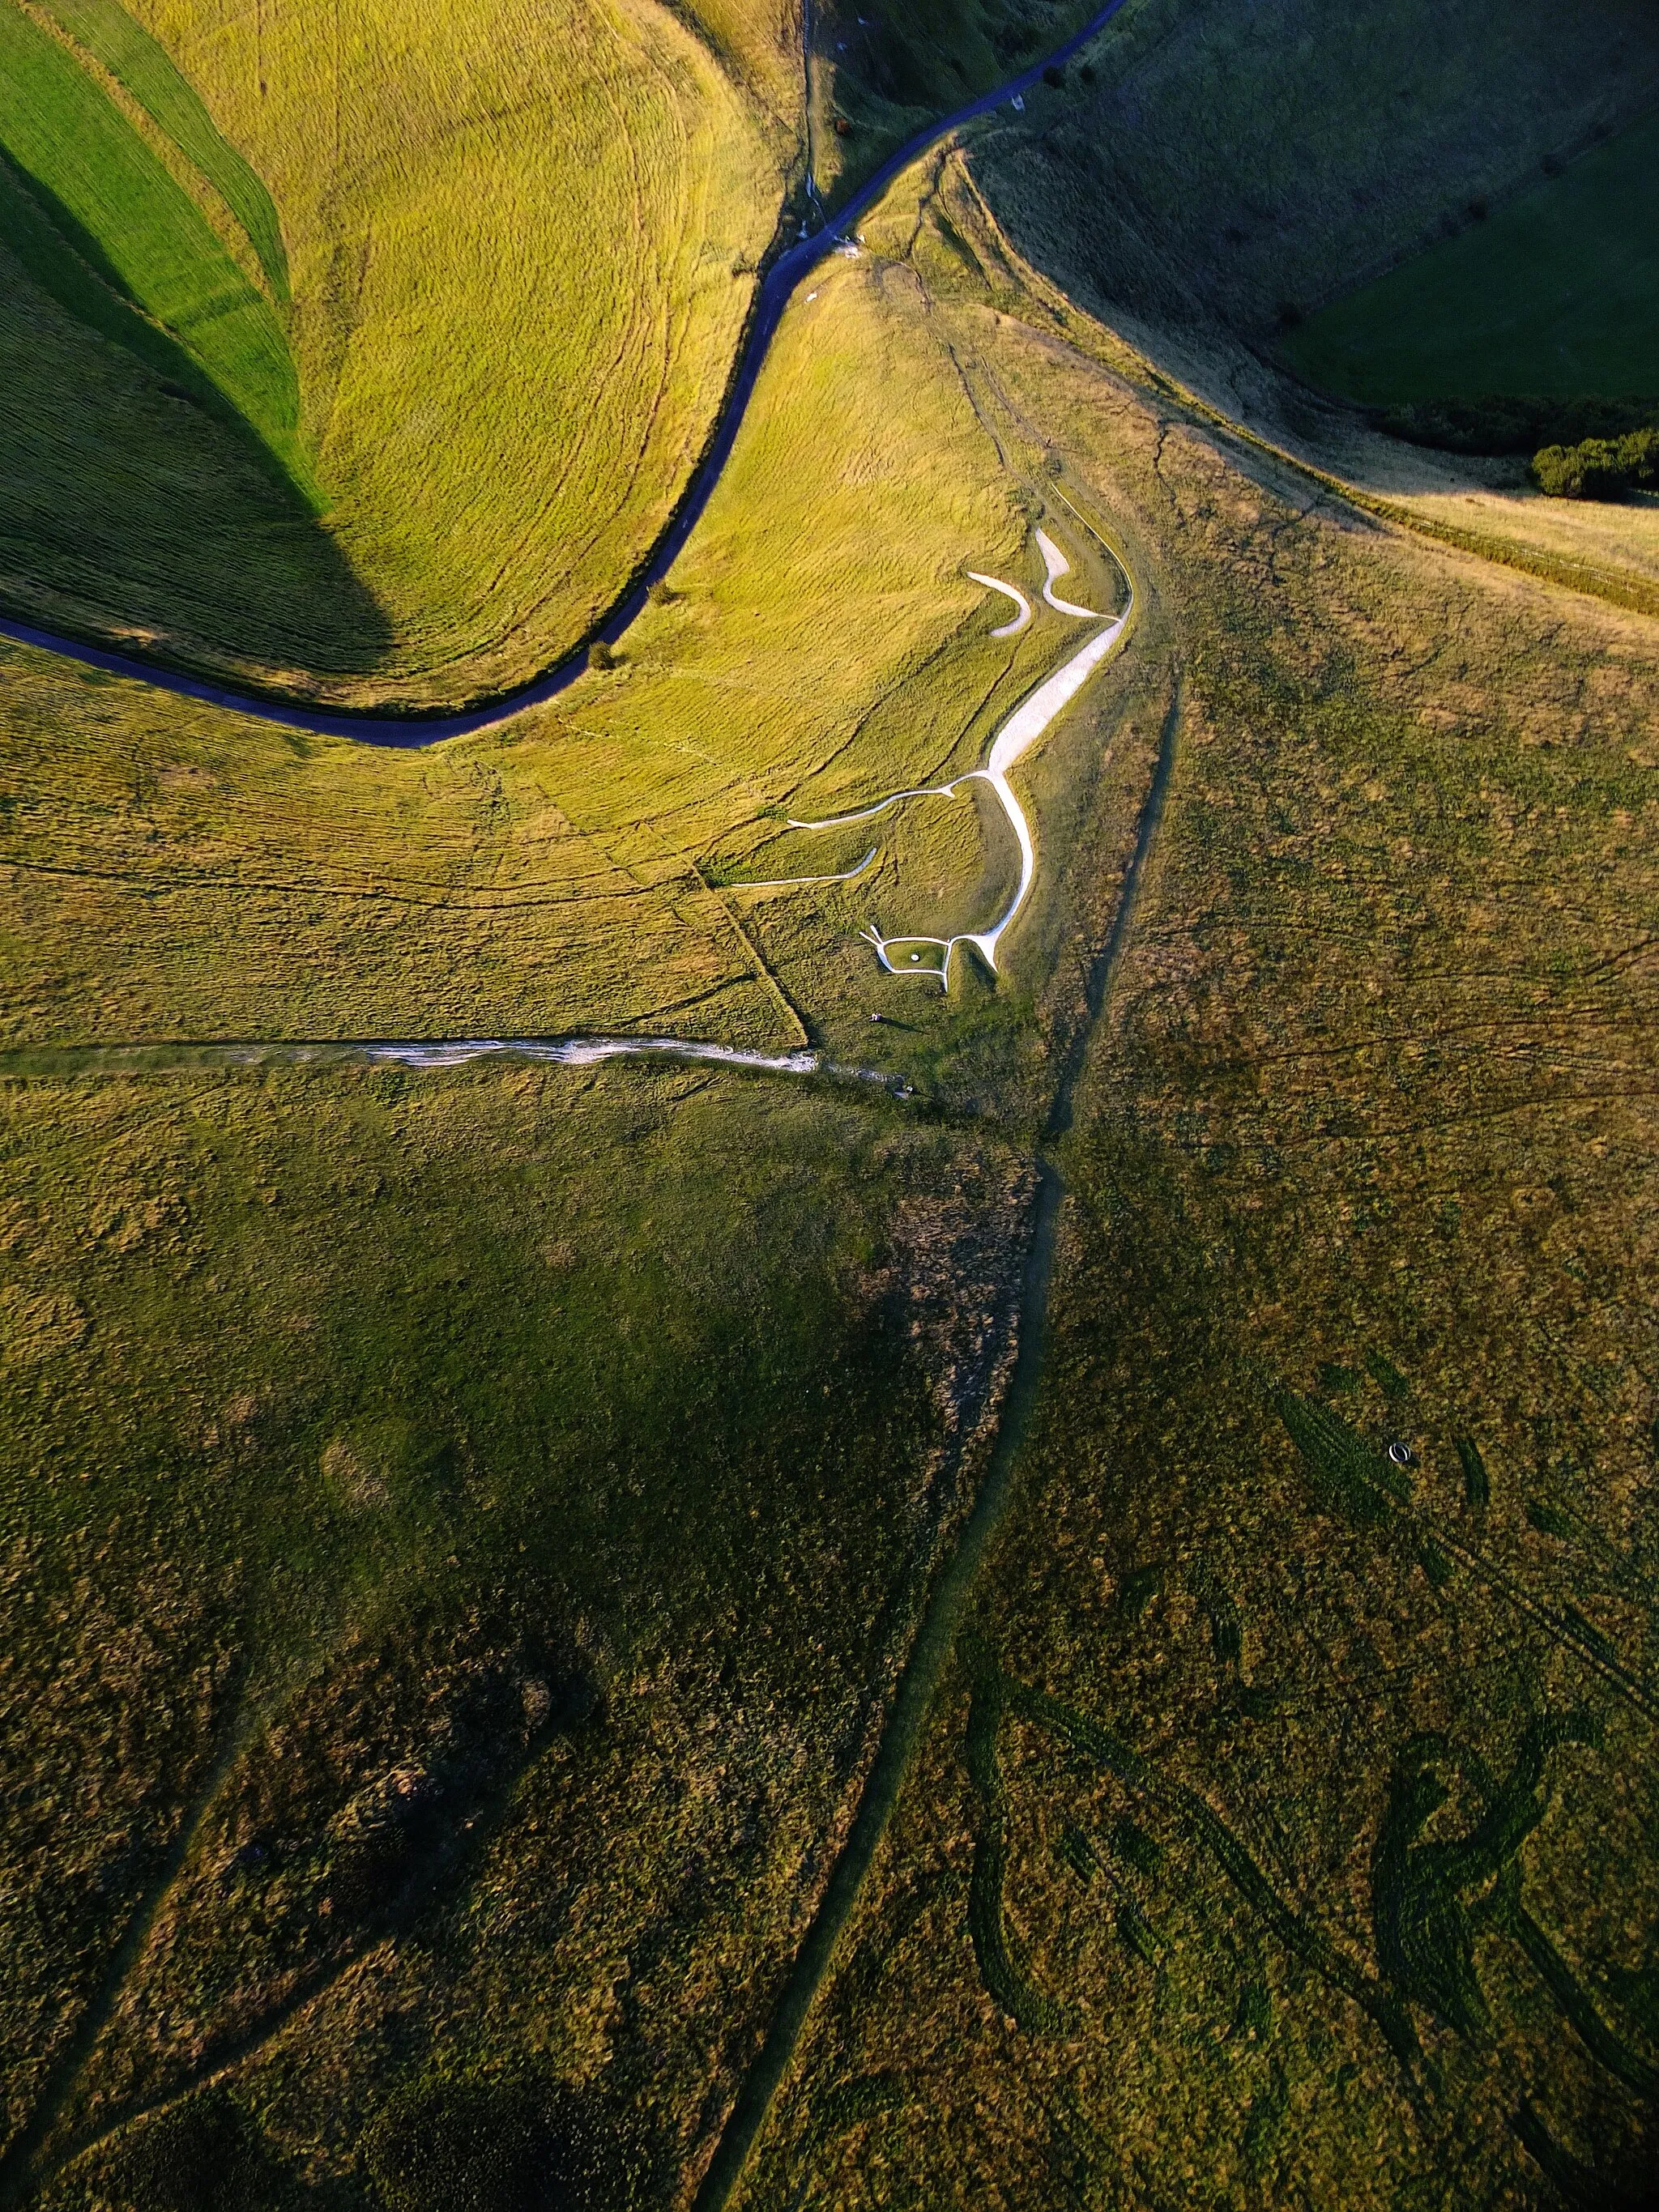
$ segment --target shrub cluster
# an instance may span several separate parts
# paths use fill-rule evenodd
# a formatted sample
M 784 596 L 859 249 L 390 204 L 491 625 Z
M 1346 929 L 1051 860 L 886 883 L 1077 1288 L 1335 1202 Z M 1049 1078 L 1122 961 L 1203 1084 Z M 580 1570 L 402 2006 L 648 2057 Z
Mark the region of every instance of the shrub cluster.
M 1534 454 L 1530 471 L 1540 489 L 1551 496 L 1568 498 L 1616 499 L 1632 489 L 1649 486 L 1659 480 L 1659 428 L 1639 428 L 1615 440 L 1589 438 L 1571 446 L 1550 445 Z
M 369 2124 L 363 2140 L 364 2164 L 379 2212 L 582 2212 L 592 2205 L 589 2150 L 580 2115 L 558 2086 L 526 2076 L 500 2081 L 475 2075 L 428 2075 L 398 2091 Z
M 1530 456 L 1548 445 L 1573 446 L 1588 440 L 1616 440 L 1659 422 L 1659 399 L 1489 394 L 1419 401 L 1390 407 L 1381 417 L 1382 427 L 1392 435 L 1416 444 L 1462 453 Z
M 210 2087 L 119 2135 L 96 2174 L 94 2199 L 126 2212 L 222 2212 L 226 2207 L 252 2212 L 273 2202 L 277 2173 L 259 2130 L 222 2088 Z

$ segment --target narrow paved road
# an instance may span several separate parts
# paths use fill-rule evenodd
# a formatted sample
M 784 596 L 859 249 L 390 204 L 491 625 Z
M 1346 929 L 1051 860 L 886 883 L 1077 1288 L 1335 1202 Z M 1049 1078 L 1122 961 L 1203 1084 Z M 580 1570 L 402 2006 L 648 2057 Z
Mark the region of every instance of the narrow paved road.
M 618 643 L 641 611 L 650 585 L 664 578 L 689 539 L 726 467 L 750 397 L 783 313 L 799 283 L 839 244 L 907 166 L 965 123 L 1022 95 L 1038 82 L 1045 68 L 1064 64 L 1117 14 L 1127 0 L 1109 0 L 1070 40 L 1017 76 L 915 134 L 895 152 L 821 229 L 778 253 L 758 290 L 730 385 L 701 463 L 643 568 L 587 641 L 525 687 L 456 713 L 435 715 L 368 714 L 326 710 L 257 695 L 0 616 L 0 635 L 185 696 L 308 732 L 343 736 L 376 745 L 414 749 L 483 729 L 562 693 L 585 672 L 589 642 Z

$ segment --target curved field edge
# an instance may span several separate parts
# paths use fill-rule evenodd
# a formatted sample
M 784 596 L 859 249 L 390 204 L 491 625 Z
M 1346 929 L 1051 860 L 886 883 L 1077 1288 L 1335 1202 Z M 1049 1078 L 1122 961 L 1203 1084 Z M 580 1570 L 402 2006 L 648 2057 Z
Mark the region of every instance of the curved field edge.
M 289 667 L 280 672 L 243 660 L 227 660 L 219 653 L 203 654 L 200 638 L 130 622 L 126 627 L 126 639 L 144 647 L 159 660 L 185 669 L 198 669 L 210 676 L 228 677 L 235 683 L 272 683 L 290 699 L 315 698 L 347 711 L 372 712 L 371 692 L 362 678 L 344 686 L 319 684 L 314 674 Z M 505 705 L 512 703 L 496 686 L 513 680 L 503 662 L 509 651 L 521 659 L 524 635 L 521 629 L 511 647 L 503 635 L 483 645 L 476 635 L 454 641 L 431 655 L 435 681 L 439 665 L 450 667 L 456 677 L 466 671 L 466 690 L 447 694 L 450 700 L 476 697 L 481 675 L 487 684 L 494 677 L 493 696 Z M 396 653 L 389 640 L 400 628 L 396 608 L 376 607 L 363 636 L 362 649 L 371 659 Z M 364 547 L 354 540 L 350 515 L 338 506 L 329 526 L 328 548 L 361 559 Z M 1063 57 L 1078 47 L 1117 10 L 1115 5 L 1097 12 L 1082 31 L 1074 31 L 1060 50 Z M 374 689 L 387 704 L 395 704 L 399 713 L 418 720 L 422 702 L 404 693 L 394 700 L 386 696 L 384 685 L 376 678 Z M 422 455 L 428 468 L 440 455 L 454 479 L 454 457 L 430 442 L 430 423 L 423 423 Z M 570 664 L 561 663 L 533 689 L 549 690 L 566 674 Z M 732 377 L 727 397 L 741 396 L 741 379 L 737 367 L 741 349 L 732 353 Z M 303 372 L 309 367 L 305 346 L 307 323 L 302 311 L 297 330 Z M 384 578 L 377 577 L 372 563 L 355 581 L 373 590 Z M 1014 82 L 1016 86 L 1035 81 L 1042 64 L 1031 64 Z M 994 103 L 997 94 L 986 94 L 961 113 L 976 112 Z M 605 635 L 621 629 L 621 619 L 614 614 L 600 626 Z M 597 617 L 608 602 L 604 595 L 597 595 L 590 601 L 589 614 Z M 384 458 L 384 441 L 375 441 L 371 449 L 377 466 Z M 945 124 L 927 127 L 923 137 L 937 137 L 951 126 Z M 748 266 L 740 252 L 731 270 L 735 278 Z M 331 462 L 326 438 L 321 451 L 321 465 L 326 475 Z M 637 596 L 637 585 L 633 593 L 624 590 L 622 604 L 630 608 Z M 661 517 L 665 524 L 672 510 L 672 502 L 664 502 Z M 429 688 L 426 697 L 434 702 L 446 693 Z M 513 562 L 498 562 L 498 574 L 507 573 L 514 565 Z M 51 644 L 53 640 L 36 629 L 37 641 Z M 331 371 L 337 383 L 342 364 L 336 360 Z M 446 550 L 453 553 L 456 534 L 452 531 Z M 643 563 L 646 574 L 656 564 L 647 556 Z M 468 527 L 477 527 L 477 516 L 469 512 Z M 544 514 L 540 526 L 544 535 L 550 519 Z M 609 605 L 616 606 L 614 576 Z M 243 703 L 257 708 L 257 702 L 250 696 Z M 308 414 L 314 405 L 314 397 L 307 400 Z M 301 311 L 306 304 L 302 292 L 299 302 Z M 379 641 L 370 647 L 370 633 Z M 708 248 L 705 244 L 700 253 L 706 259 Z M 678 480 L 684 483 L 689 465 Z M 292 547 L 284 556 L 292 561 Z
M 297 380 L 280 322 L 271 305 L 238 269 L 195 204 L 64 45 L 9 0 L 1 13 L 0 138 L 10 170 L 61 238 L 60 253 L 83 266 L 189 354 L 228 408 L 241 416 L 279 467 L 303 475 Z M 47 270 L 46 287 L 63 303 L 73 297 L 66 282 Z
M 870 790 L 975 763 L 998 720 L 1060 653 L 1065 623 L 1049 612 L 1013 641 L 995 639 L 992 596 L 963 572 L 983 559 L 1040 584 L 1025 477 L 1006 467 L 909 274 L 865 256 L 831 263 L 815 300 L 787 320 L 724 479 L 675 573 L 672 597 L 643 614 L 622 663 L 546 708 L 427 754 L 302 736 L 9 648 L 6 693 L 7 1034 L 18 1043 L 544 1035 L 602 1029 L 684 1034 L 781 1049 L 800 1042 L 795 1005 L 833 1055 L 863 1064 L 888 990 L 857 931 L 870 910 L 970 924 L 1001 861 L 969 806 L 887 838 L 866 884 L 753 895 L 741 879 L 805 872 L 770 862 L 787 814 L 839 812 Z M 1045 857 L 1065 842 L 1065 807 L 1099 744 L 1085 721 L 1020 767 Z M 1034 912 L 1018 942 L 1037 946 L 1048 922 Z M 872 379 L 892 404 L 871 412 Z
M 1608 558 L 1580 557 L 1494 527 L 1481 528 L 1449 519 L 1427 507 L 1427 500 L 1460 495 L 1425 494 L 1423 505 L 1377 490 L 1322 457 L 1317 434 L 1257 428 L 1242 408 L 1234 412 L 1217 402 L 1214 375 L 1197 380 L 1183 345 L 1160 346 L 1158 333 L 1130 319 L 1121 325 L 1078 301 L 1020 251 L 976 181 L 970 190 L 969 233 L 979 229 L 988 252 L 973 265 L 979 282 L 993 295 L 1004 272 L 1065 339 L 1143 386 L 1151 396 L 1241 444 L 1377 520 L 1474 556 L 1640 614 L 1659 616 L 1659 584 L 1637 567 L 1622 567 Z M 1517 533 L 1525 528 L 1535 500 L 1520 505 L 1511 526 Z M 1352 426 L 1346 425 L 1333 444 L 1352 445 Z M 1553 521 L 1559 518 L 1559 501 L 1548 503 Z
M 580 638 L 656 538 L 702 449 L 726 383 L 781 188 L 776 134 L 685 27 L 650 3 L 526 12 L 512 0 L 477 0 L 443 29 L 386 0 L 365 0 L 334 36 L 276 7 L 202 36 L 188 9 L 162 15 L 155 26 L 209 100 L 215 122 L 270 181 L 288 236 L 294 298 L 287 323 L 301 378 L 303 435 L 331 501 L 326 518 L 246 512 L 219 430 L 132 380 L 120 502 L 109 502 L 109 453 L 74 400 L 77 374 L 107 383 L 105 367 L 55 320 L 40 357 L 42 396 L 29 397 L 27 322 L 46 313 L 23 285 L 10 404 L 28 434 L 5 528 L 11 605 L 35 619 L 111 633 L 168 661 L 357 703 L 435 704 L 512 688 Z M 191 529 L 179 526 L 180 477 L 191 495 Z

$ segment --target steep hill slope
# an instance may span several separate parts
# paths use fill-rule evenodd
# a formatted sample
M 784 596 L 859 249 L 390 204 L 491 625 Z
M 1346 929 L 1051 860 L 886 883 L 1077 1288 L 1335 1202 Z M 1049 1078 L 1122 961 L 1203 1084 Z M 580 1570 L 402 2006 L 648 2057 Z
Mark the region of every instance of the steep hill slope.
M 1259 344 L 1282 327 L 1285 307 L 1304 311 L 1470 218 L 1471 202 L 1492 204 L 1538 178 L 1544 158 L 1565 159 L 1659 100 L 1659 14 L 1643 0 L 1599 0 L 1566 14 L 1534 0 L 1496 12 L 1468 1 L 1390 0 L 1381 9 L 1335 11 L 1300 0 L 1269 0 L 1243 10 L 1215 0 L 1138 0 L 1093 55 L 1091 82 L 1080 73 L 980 159 L 1000 218 L 1039 266 L 1115 307 L 1164 323 L 1215 325 Z
M 281 316 L 299 390 L 294 433 L 318 495 L 308 500 L 259 466 L 273 438 L 253 409 L 234 430 L 189 404 L 191 392 L 94 335 L 82 312 L 15 269 L 0 313 L 8 424 L 15 458 L 0 500 L 0 555 L 12 604 L 147 640 L 172 654 L 256 672 L 313 671 L 337 695 L 444 699 L 500 687 L 553 658 L 611 597 L 670 510 L 717 405 L 793 153 L 793 138 L 729 81 L 698 40 L 663 9 L 473 0 L 439 18 L 402 0 L 364 0 L 329 12 L 276 5 L 231 17 L 197 4 L 151 9 L 148 24 L 280 216 L 292 303 L 254 300 L 253 312 Z M 229 171 L 195 172 L 200 145 L 169 109 L 185 152 L 149 117 L 155 88 L 105 39 L 137 94 L 5 2 L 7 28 L 43 51 L 112 140 L 146 163 L 189 221 L 228 223 Z M 112 258 L 92 204 L 74 210 L 82 259 Z M 139 301 L 170 329 L 165 301 L 140 289 Z

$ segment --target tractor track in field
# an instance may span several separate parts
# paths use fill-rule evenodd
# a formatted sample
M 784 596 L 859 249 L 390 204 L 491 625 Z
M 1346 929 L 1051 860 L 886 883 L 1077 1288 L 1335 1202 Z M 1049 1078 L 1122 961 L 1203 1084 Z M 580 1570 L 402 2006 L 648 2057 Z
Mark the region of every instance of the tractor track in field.
M 954 1547 L 940 1565 L 898 1677 L 850 1826 L 725 2122 L 696 2199 L 696 2212 L 722 2212 L 732 2203 L 861 1893 L 947 1665 L 985 1552 L 1000 1522 L 1041 1388 L 1064 1179 L 1053 1152 L 1070 1124 L 1071 1099 L 1130 927 L 1141 875 L 1157 833 L 1174 758 L 1180 713 L 1176 690 L 1112 921 L 1090 970 L 1085 1021 L 1061 1068 L 1035 1156 L 1037 1181 L 1017 1309 L 1014 1364 L 983 1481 Z M 1 617 L 1 635 L 179 695 L 292 729 L 415 750 L 487 727 L 564 691 L 585 670 L 589 641 L 618 642 L 686 544 L 724 471 L 773 337 L 800 282 L 839 245 L 904 167 L 968 122 L 1020 95 L 1097 34 L 1127 0 L 1109 0 L 1067 42 L 1009 82 L 968 104 L 902 145 L 820 230 L 777 253 L 757 294 L 727 390 L 701 462 L 647 560 L 588 641 L 526 686 L 456 713 L 424 716 L 329 712 L 289 699 L 266 697 Z M 820 1076 L 908 1091 L 880 1072 L 835 1064 L 812 1050 L 774 1054 L 667 1037 L 578 1037 L 191 1044 L 172 1049 L 215 1060 L 344 1055 L 415 1068 L 440 1068 L 496 1052 L 578 1066 L 622 1057 L 708 1062 L 794 1077 Z M 1115 645 L 1129 618 L 1127 607 L 1007 719 L 987 768 L 975 772 L 1019 815 L 1002 777 Z M 1027 832 L 1016 900 L 989 937 L 969 938 L 994 968 L 995 942 L 1025 899 L 1036 865 Z M 1053 595 L 1058 567 L 1042 542 L 1049 574 L 1042 596 L 1059 613 L 1103 620 Z M 1018 590 L 991 582 L 1018 605 L 1023 629 L 1030 610 Z M 76 2044 L 70 2063 L 76 2073 L 85 2054 Z M 107 1047 L 85 1056 L 102 1065 Z
M 1042 79 L 1044 69 L 1062 65 L 1103 29 L 1127 1 L 1109 0 L 1063 44 L 1014 77 L 921 131 L 900 146 L 817 231 L 776 251 L 750 305 L 747 326 L 704 452 L 655 545 L 607 613 L 572 651 L 526 684 L 455 711 L 429 714 L 328 709 L 295 699 L 237 689 L 234 684 L 0 615 L 0 636 L 198 702 L 311 734 L 338 736 L 385 747 L 416 749 L 484 729 L 561 695 L 584 673 L 592 644 L 617 644 L 646 605 L 649 586 L 665 578 L 694 530 L 725 470 L 770 344 L 799 283 L 836 249 L 903 168 L 965 124 L 1022 96 Z M 815 181 L 808 197 L 820 213 Z M 807 173 L 811 177 L 810 122 Z

